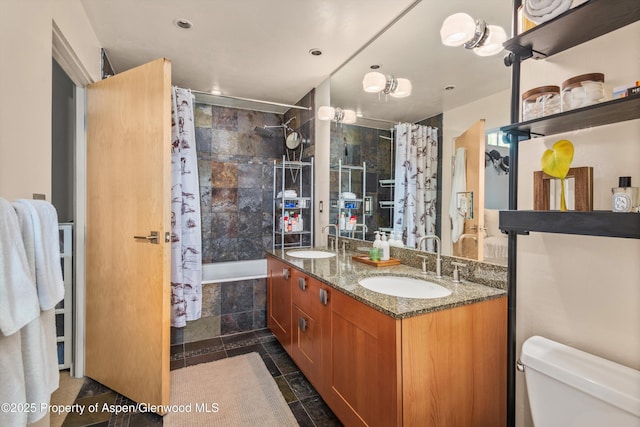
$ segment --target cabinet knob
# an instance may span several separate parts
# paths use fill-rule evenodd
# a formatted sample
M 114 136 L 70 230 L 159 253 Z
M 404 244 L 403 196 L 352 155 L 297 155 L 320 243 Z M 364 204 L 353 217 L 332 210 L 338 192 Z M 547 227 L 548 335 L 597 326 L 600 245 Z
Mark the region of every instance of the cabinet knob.
M 288 268 L 284 268 L 282 274 L 283 278 L 285 279 L 289 279 L 290 275 L 290 270 Z
M 303 291 L 305 291 L 307 286 L 306 283 L 306 278 L 304 277 L 300 277 L 298 280 L 298 284 L 300 289 Z
M 305 332 L 307 327 L 307 320 L 303 317 L 299 317 L 298 323 L 299 325 L 299 329 L 303 332 Z

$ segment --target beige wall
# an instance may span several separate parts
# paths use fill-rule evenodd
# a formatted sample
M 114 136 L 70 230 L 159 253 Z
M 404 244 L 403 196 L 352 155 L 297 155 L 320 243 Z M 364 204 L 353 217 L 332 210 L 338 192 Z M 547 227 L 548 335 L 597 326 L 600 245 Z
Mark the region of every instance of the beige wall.
M 441 211 L 442 225 L 441 229 L 442 247 L 442 253 L 448 255 L 452 254 L 451 231 L 451 224 L 449 214 L 449 206 L 451 198 L 452 172 L 452 160 L 454 153 L 455 138 L 463 133 L 478 120 L 485 119 L 485 129 L 492 129 L 501 127 L 510 123 L 510 90 L 506 90 L 456 108 L 444 111 L 443 116 L 443 147 L 442 170 L 442 186 L 443 190 Z
M 640 240 L 554 234 L 533 233 L 518 238 L 517 283 L 517 338 L 518 358 L 523 341 L 532 335 L 540 335 L 640 370 Z M 539 160 L 543 152 L 557 140 L 568 139 L 575 144 L 574 166 L 592 166 L 594 170 L 594 210 L 611 210 L 611 187 L 617 186 L 618 176 L 631 176 L 634 186 L 640 186 L 640 119 L 627 122 L 526 141 L 520 144 L 518 208 L 532 210 L 532 173 L 540 168 Z M 522 91 L 538 86 L 550 84 L 560 85 L 563 80 L 576 75 L 591 72 L 603 72 L 607 82 L 613 86 L 636 80 L 640 74 L 640 50 L 629 48 L 629 40 L 640 40 L 640 21 L 624 28 L 543 61 L 526 61 L 522 67 Z M 517 426 L 532 426 L 523 375 L 517 374 Z
M 69 44 L 76 52 L 80 61 L 86 61 L 85 67 L 98 79 L 99 69 L 99 44 L 87 20 L 79 0 L 2 0 L 2 12 L 0 16 L 0 68 L 2 72 L 0 79 L 0 175 L 0 196 L 9 200 L 25 197 L 30 199 L 33 193 L 44 193 L 50 201 L 51 193 L 51 95 L 52 23 L 54 18 Z

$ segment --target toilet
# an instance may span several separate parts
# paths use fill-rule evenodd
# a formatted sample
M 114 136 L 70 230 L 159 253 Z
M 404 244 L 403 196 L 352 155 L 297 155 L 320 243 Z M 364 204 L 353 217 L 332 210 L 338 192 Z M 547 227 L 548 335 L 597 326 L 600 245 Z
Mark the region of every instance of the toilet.
M 640 372 L 630 368 L 539 336 L 533 336 L 524 342 L 520 359 L 524 369 L 526 383 L 534 425 L 538 427 L 636 427 L 640 426 Z

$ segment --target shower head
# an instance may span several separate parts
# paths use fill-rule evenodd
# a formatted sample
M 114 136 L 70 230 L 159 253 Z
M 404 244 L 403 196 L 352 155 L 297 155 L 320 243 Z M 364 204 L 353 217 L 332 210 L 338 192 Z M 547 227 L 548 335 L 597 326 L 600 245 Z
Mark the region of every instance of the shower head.
M 264 137 L 271 138 L 274 136 L 273 132 L 272 132 L 269 130 L 262 127 L 254 127 L 254 132 Z

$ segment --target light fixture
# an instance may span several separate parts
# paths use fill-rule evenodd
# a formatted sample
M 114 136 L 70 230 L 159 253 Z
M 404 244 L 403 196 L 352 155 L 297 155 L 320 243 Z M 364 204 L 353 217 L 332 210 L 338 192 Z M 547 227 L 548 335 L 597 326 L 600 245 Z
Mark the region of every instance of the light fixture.
M 444 45 L 449 46 L 458 46 L 463 45 L 467 49 L 472 49 L 478 56 L 488 56 L 497 54 L 503 50 L 503 44 L 507 38 L 505 30 L 501 26 L 488 25 L 481 19 L 474 20 L 471 16 L 465 13 L 456 13 L 446 18 L 443 23 L 440 30 L 441 40 Z
M 372 93 L 383 93 L 383 94 L 398 98 L 403 98 L 411 95 L 412 87 L 410 80 L 403 78 L 396 78 L 393 76 L 388 76 L 376 71 L 365 74 L 362 82 L 364 91 Z
M 321 106 L 318 110 L 317 115 L 317 119 L 325 121 L 332 120 L 338 123 L 351 124 L 356 123 L 356 114 L 353 110 L 338 108 L 340 107 Z

